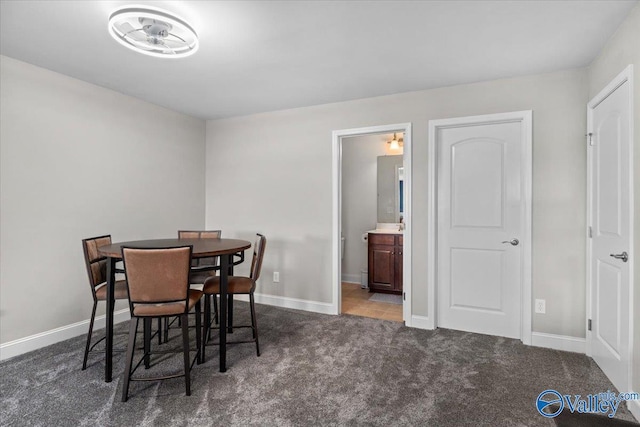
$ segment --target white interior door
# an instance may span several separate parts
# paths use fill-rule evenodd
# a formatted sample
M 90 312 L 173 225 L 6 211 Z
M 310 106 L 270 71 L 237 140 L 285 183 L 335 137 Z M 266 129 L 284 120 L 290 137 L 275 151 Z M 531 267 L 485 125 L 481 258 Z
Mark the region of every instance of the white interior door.
M 588 108 L 590 143 L 590 218 L 591 230 L 589 267 L 591 302 L 591 355 L 618 389 L 627 390 L 629 385 L 630 335 L 630 317 L 631 243 L 631 152 L 632 138 L 630 126 L 631 104 L 630 80 L 626 80 L 621 84 L 615 83 L 591 101 Z
M 526 139 L 522 120 L 496 122 L 495 117 L 488 116 L 487 122 L 465 123 L 463 118 L 460 124 L 439 128 L 436 133 L 437 173 L 437 270 L 438 326 L 447 328 L 521 339 L 522 321 L 523 241 L 529 237 L 526 231 L 526 203 L 523 187 L 523 167 Z

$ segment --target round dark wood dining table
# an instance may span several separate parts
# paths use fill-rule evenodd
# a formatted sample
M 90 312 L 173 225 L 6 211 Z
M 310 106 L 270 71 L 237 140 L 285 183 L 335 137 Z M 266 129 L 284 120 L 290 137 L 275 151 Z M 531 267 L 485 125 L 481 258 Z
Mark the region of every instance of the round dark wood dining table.
M 233 255 L 252 247 L 250 241 L 235 239 L 183 239 L 172 238 L 168 239 L 139 240 L 115 243 L 99 247 L 98 251 L 107 258 L 107 288 L 105 366 L 105 382 L 112 382 L 113 330 L 113 315 L 115 303 L 114 293 L 115 275 L 115 263 L 123 258 L 121 250 L 123 246 L 141 248 L 162 248 L 193 245 L 192 258 L 219 257 L 220 263 L 220 372 L 226 372 L 226 345 L 227 323 L 227 293 L 229 269 L 233 266 Z

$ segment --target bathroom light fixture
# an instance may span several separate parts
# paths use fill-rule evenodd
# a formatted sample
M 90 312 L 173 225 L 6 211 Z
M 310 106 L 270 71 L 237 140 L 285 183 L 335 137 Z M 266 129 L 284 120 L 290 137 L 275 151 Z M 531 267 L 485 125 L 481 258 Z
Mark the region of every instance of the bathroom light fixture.
M 396 133 L 393 134 L 393 138 L 392 140 L 387 142 L 389 145 L 389 149 L 392 150 L 399 150 L 403 144 L 402 145 L 403 138 L 398 139 L 396 136 Z
M 124 46 L 137 52 L 152 56 L 166 58 L 177 58 L 191 55 L 197 51 L 199 44 L 196 32 L 187 22 L 166 11 L 155 8 L 139 6 L 127 6 L 114 11 L 109 18 L 109 32 L 115 40 Z

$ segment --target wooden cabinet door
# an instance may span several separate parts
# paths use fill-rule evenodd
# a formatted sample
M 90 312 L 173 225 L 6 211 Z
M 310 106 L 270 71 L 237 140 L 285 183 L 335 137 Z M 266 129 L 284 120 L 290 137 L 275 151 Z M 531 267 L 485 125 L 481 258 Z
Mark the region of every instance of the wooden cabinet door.
M 378 289 L 393 290 L 394 286 L 396 259 L 394 252 L 395 248 L 394 246 L 384 245 L 370 245 L 368 261 L 369 265 L 369 287 L 372 289 Z
M 396 246 L 394 252 L 395 274 L 394 289 L 401 292 L 403 289 L 403 246 Z

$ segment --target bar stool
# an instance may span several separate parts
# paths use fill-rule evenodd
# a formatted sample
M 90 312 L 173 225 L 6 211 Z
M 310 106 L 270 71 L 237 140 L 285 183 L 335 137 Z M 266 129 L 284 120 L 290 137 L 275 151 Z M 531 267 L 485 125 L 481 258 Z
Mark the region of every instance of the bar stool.
M 256 242 L 254 248 L 250 273 L 250 277 L 234 276 L 228 277 L 228 295 L 248 294 L 250 299 L 251 325 L 232 326 L 235 328 L 251 328 L 253 339 L 244 341 L 232 341 L 227 344 L 233 344 L 255 342 L 257 355 L 260 356 L 257 322 L 255 310 L 254 292 L 256 287 L 256 282 L 260 276 L 266 244 L 266 237 L 258 233 Z M 220 294 L 220 277 L 216 276 L 207 279 L 204 283 L 203 292 L 205 296 L 212 295 L 216 296 Z M 210 317 L 210 313 L 205 310 L 204 328 L 206 328 L 203 335 L 201 357 L 204 362 L 205 348 L 207 342 L 206 338 L 211 329 L 218 329 L 211 326 L 212 322 Z
M 190 396 L 190 371 L 194 362 L 200 362 L 201 333 L 200 308 L 201 291 L 189 288 L 189 277 L 191 264 L 192 246 L 164 248 L 142 248 L 122 247 L 122 254 L 125 270 L 131 316 L 125 369 L 123 377 L 122 401 L 127 402 L 130 381 L 153 381 L 184 376 L 186 395 Z M 149 367 L 151 319 L 156 318 L 168 317 L 179 316 L 181 321 L 183 342 L 182 349 L 184 361 L 184 373 L 151 378 L 132 377 L 136 370 L 144 360 L 145 367 Z M 144 323 L 144 355 L 132 370 L 137 330 L 141 318 Z M 196 355 L 193 361 L 190 361 L 188 313 L 195 306 L 196 340 Z
M 112 244 L 111 235 L 103 235 L 82 240 L 85 263 L 88 275 L 93 301 L 93 305 L 87 337 L 83 361 L 82 371 L 86 369 L 89 352 L 99 343 L 107 337 L 102 337 L 91 346 L 91 341 L 98 301 L 106 301 L 107 294 L 106 281 L 106 257 L 99 255 L 97 248 L 101 246 Z M 126 285 L 124 280 L 115 281 L 115 300 L 122 300 L 128 299 L 128 295 Z M 121 269 L 116 272 L 123 272 Z

